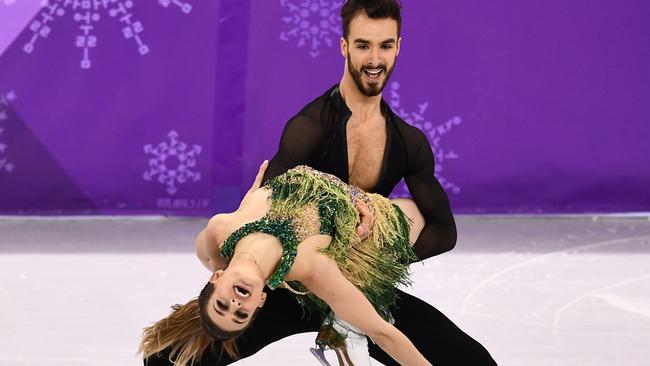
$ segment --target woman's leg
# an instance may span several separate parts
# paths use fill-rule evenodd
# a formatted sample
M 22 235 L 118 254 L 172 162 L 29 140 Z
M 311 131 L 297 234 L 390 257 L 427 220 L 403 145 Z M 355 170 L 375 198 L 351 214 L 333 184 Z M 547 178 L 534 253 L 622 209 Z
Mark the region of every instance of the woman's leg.
M 482 366 L 497 364 L 482 345 L 465 333 L 443 314 L 432 306 L 417 298 L 397 289 L 399 297 L 395 307 L 391 308 L 391 312 L 395 320 L 395 326 L 409 338 L 420 352 L 434 365 L 438 366 L 455 365 Z M 383 363 L 387 366 L 398 365 L 390 356 L 373 343 L 369 341 L 371 357 Z
M 303 310 L 296 300 L 294 295 L 285 290 L 278 289 L 267 293 L 267 300 L 249 329 L 237 341 L 241 359 L 252 355 L 271 343 L 291 335 L 306 332 L 317 332 L 320 328 L 322 322 L 318 314 L 311 315 L 307 314 L 303 317 Z M 227 365 L 236 361 L 236 359 L 232 359 L 225 353 L 221 354 L 220 342 L 215 341 L 215 350 L 205 352 L 198 365 L 209 366 Z M 169 350 L 165 350 L 156 357 L 151 357 L 143 361 L 146 366 L 172 366 L 168 359 Z

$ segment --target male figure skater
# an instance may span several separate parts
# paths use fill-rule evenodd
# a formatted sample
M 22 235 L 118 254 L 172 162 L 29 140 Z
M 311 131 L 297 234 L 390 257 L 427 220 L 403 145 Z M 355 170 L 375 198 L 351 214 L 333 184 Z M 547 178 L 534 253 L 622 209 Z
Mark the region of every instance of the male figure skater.
M 393 70 L 400 48 L 400 32 L 401 24 L 400 5 L 397 0 L 348 0 L 341 10 L 343 33 L 340 43 L 340 50 L 345 59 L 342 80 L 305 107 L 285 125 L 278 151 L 270 162 L 265 175 L 265 180 L 272 178 L 295 166 L 303 164 L 337 176 L 344 181 L 368 191 L 387 196 L 403 177 L 425 222 L 414 248 L 420 260 L 451 250 L 456 242 L 456 228 L 446 194 L 434 176 L 434 160 L 430 145 L 424 134 L 395 115 L 380 95 Z M 477 342 L 458 328 L 444 315 L 424 301 L 398 290 L 399 296 L 396 307 L 390 309 L 397 327 L 411 340 L 422 354 L 434 365 L 497 365 L 489 353 Z M 237 341 L 241 357 L 250 356 L 272 342 L 297 333 L 318 331 L 321 324 L 317 316 L 303 316 L 303 311 L 287 291 L 277 290 L 268 293 L 265 305 L 252 327 Z M 201 360 L 201 365 L 225 365 L 235 361 L 216 351 L 206 353 Z M 395 361 L 370 341 L 370 356 L 386 365 L 396 365 Z M 149 359 L 149 365 L 168 364 L 165 354 L 158 359 Z

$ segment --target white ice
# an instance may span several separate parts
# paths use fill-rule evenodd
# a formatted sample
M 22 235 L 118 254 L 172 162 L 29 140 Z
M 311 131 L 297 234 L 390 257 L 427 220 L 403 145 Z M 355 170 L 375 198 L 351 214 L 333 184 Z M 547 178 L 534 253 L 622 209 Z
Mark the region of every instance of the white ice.
M 459 216 L 458 220 L 459 240 L 455 250 L 412 266 L 415 285 L 405 290 L 433 304 L 487 348 L 500 365 L 625 366 L 650 365 L 650 220 L 646 217 L 605 217 L 575 216 L 517 217 Z M 166 315 L 170 305 L 186 301 L 197 294 L 209 275 L 193 255 L 193 240 L 206 220 L 169 218 L 85 218 L 81 217 L 45 218 L 0 217 L 0 365 L 14 366 L 33 365 L 63 366 L 90 365 L 143 365 L 136 353 L 141 328 Z M 316 334 L 295 335 L 272 345 L 236 365 L 319 365 L 308 351 Z

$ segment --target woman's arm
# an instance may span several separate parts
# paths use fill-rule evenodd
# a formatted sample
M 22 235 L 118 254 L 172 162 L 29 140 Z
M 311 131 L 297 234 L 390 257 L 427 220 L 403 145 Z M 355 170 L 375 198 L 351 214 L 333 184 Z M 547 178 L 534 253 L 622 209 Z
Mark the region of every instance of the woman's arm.
M 317 254 L 310 265 L 313 270 L 308 278 L 299 280 L 317 296 L 326 302 L 337 316 L 359 328 L 395 360 L 402 365 L 431 365 L 407 337 L 391 324 L 382 319 L 364 295 L 350 282 L 344 277 L 333 259 Z
M 218 245 L 218 240 L 215 236 L 210 223 L 209 223 L 207 227 L 202 230 L 197 237 L 195 247 L 197 256 L 205 267 L 209 270 L 213 272 L 221 269 L 225 269 L 228 265 L 228 260 L 221 255 Z
M 219 234 L 225 231 L 223 219 L 223 215 L 215 215 L 209 221 L 206 227 L 201 231 L 197 237 L 195 246 L 196 254 L 206 268 L 211 271 L 215 271 L 226 268 L 228 264 L 228 260 L 221 255 L 218 244 L 226 238 L 219 238 Z M 268 166 L 268 162 L 266 159 L 261 165 L 254 181 L 252 185 L 242 200 L 238 209 L 238 211 L 245 207 L 249 202 L 253 200 L 253 196 L 256 190 L 260 188 L 263 176 Z

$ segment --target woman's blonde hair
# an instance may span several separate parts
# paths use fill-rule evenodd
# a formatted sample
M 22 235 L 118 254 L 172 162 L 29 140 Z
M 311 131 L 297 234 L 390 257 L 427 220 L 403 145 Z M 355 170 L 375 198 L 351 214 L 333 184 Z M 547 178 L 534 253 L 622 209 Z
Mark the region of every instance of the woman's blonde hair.
M 209 281 L 201 292 L 198 298 L 194 298 L 184 305 L 179 304 L 173 305 L 171 314 L 143 330 L 143 337 L 138 351 L 146 358 L 153 356 L 169 348 L 169 359 L 174 365 L 181 366 L 191 365 L 198 361 L 208 348 L 214 349 L 214 341 L 217 339 L 221 341 L 221 352 L 225 352 L 233 359 L 239 358 L 239 353 L 235 341 L 236 337 L 245 331 L 247 327 L 234 332 L 221 330 L 207 316 L 207 306 L 214 287 Z M 254 320 L 250 319 L 249 325 Z

